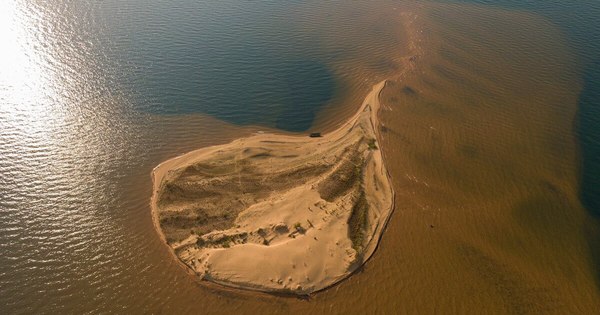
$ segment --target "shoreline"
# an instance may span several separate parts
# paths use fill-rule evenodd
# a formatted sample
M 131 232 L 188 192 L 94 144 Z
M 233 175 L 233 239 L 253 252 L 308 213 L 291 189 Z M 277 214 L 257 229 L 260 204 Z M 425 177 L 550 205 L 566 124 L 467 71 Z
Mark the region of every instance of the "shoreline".
M 177 176 L 176 171 L 191 167 L 194 163 L 225 151 L 230 148 L 245 148 L 250 144 L 263 143 L 300 146 L 307 145 L 315 148 L 324 147 L 333 142 L 343 140 L 350 135 L 359 132 L 353 130 L 357 125 L 363 129 L 366 122 L 375 140 L 379 145 L 381 138 L 379 127 L 378 113 L 381 106 L 379 99 L 381 92 L 386 85 L 387 79 L 375 85 L 366 97 L 357 112 L 341 126 L 319 138 L 310 138 L 305 135 L 288 135 L 265 133 L 257 134 L 235 140 L 230 143 L 203 148 L 166 160 L 158 165 L 152 170 L 153 190 L 151 201 L 151 208 L 153 224 L 161 239 L 170 248 L 170 252 L 182 267 L 202 283 L 211 283 L 222 287 L 255 291 L 279 295 L 301 296 L 310 294 L 324 290 L 333 286 L 352 275 L 365 263 L 370 259 L 377 248 L 394 208 L 395 193 L 390 184 L 390 176 L 385 166 L 383 154 L 379 148 L 368 153 L 373 162 L 373 166 L 367 171 L 376 173 L 384 179 L 378 183 L 385 186 L 382 191 L 378 191 L 376 182 L 375 189 L 371 189 L 370 194 L 375 191 L 385 199 L 384 205 L 386 209 L 375 209 L 376 214 L 369 227 L 368 239 L 360 246 L 355 255 L 345 259 L 347 267 L 346 271 L 334 270 L 333 275 L 317 275 L 318 281 L 305 281 L 292 287 L 285 284 L 280 288 L 274 288 L 278 285 L 271 279 L 274 284 L 269 283 L 259 275 L 251 275 L 257 279 L 255 283 L 248 280 L 235 281 L 239 276 L 230 271 L 223 276 L 208 268 L 213 268 L 210 264 L 199 268 L 191 258 L 208 261 L 211 255 L 199 256 L 200 249 L 188 250 L 189 254 L 182 254 L 182 249 L 189 248 L 191 243 L 199 240 L 199 236 L 190 236 L 191 240 L 170 243 L 160 223 L 159 196 L 163 182 Z M 258 252 L 284 246 L 297 249 L 299 245 L 289 245 L 289 241 L 275 235 L 274 239 L 280 243 L 266 246 L 251 244 L 236 244 L 231 248 L 245 246 L 246 251 L 240 257 L 247 259 L 245 254 L 249 246 L 254 246 L 252 251 Z M 230 248 L 227 244 L 227 248 L 211 249 L 202 249 L 217 257 L 225 255 L 223 259 L 212 258 L 223 266 L 232 259 L 224 254 Z M 341 223 L 349 222 L 350 218 L 346 217 L 331 220 L 337 228 L 337 236 L 341 237 L 342 232 L 339 228 Z M 288 191 L 298 190 L 299 202 L 291 201 L 295 207 L 306 194 L 307 184 L 299 188 L 293 188 Z M 314 234 L 314 239 L 327 238 L 328 234 L 319 233 L 320 229 L 313 229 L 305 234 Z M 302 233 L 297 233 L 293 231 L 288 237 L 293 234 L 293 239 L 309 239 Z M 349 203 L 336 203 L 330 211 L 335 212 Z M 369 203 L 380 205 L 379 200 L 373 201 L 369 194 Z M 281 201 L 282 207 L 289 206 L 290 200 Z M 319 264 L 318 258 L 311 258 L 311 264 L 315 259 Z M 240 265 L 235 265 L 231 270 L 235 270 Z M 286 227 L 292 227 L 291 220 Z M 202 236 L 212 236 L 212 232 Z M 312 226 L 311 220 L 307 219 L 308 223 Z M 297 210 L 289 210 L 292 214 Z M 283 281 L 278 278 L 279 284 Z M 272 205 L 274 200 L 269 200 Z M 348 251 L 348 245 L 344 250 Z M 338 245 L 339 240 L 334 243 Z M 235 253 L 234 249 L 229 251 Z M 216 276 L 210 273 L 215 272 Z

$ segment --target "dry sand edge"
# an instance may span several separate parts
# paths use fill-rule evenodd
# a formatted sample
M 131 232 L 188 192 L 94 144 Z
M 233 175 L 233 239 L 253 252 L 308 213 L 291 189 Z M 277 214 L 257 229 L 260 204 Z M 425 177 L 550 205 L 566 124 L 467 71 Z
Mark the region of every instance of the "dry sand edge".
M 276 289 L 261 287 L 251 283 L 246 284 L 223 281 L 209 277 L 202 277 L 200 282 L 204 284 L 217 284 L 219 288 L 229 288 L 242 289 L 278 295 L 288 295 L 292 296 L 312 294 L 329 288 L 338 284 L 343 280 L 360 270 L 363 265 L 371 258 L 378 246 L 395 206 L 395 193 L 391 184 L 391 179 L 388 171 L 385 167 L 385 155 L 379 147 L 380 161 L 389 185 L 389 189 L 391 197 L 389 209 L 380 210 L 383 214 L 382 218 L 378 220 L 372 235 L 361 254 L 362 258 L 359 264 L 348 269 L 346 273 L 326 283 L 319 286 L 314 290 L 297 291 L 288 289 Z M 243 140 L 254 138 L 254 140 L 269 141 L 293 142 L 306 140 L 307 135 L 293 135 L 260 134 L 235 140 L 227 144 L 198 149 L 165 161 L 154 168 L 152 172 L 153 186 L 153 193 L 150 204 L 153 222 L 155 228 L 163 242 L 167 243 L 165 235 L 160 226 L 157 199 L 161 184 L 170 171 L 191 164 L 207 153 L 214 152 L 224 147 L 238 146 L 243 145 Z M 335 138 L 350 131 L 356 124 L 362 113 L 370 106 L 369 118 L 373 133 L 379 145 L 381 146 L 378 115 L 380 107 L 380 95 L 388 80 L 384 80 L 374 86 L 356 113 L 344 124 L 335 130 L 324 135 L 321 139 L 325 141 L 329 138 Z M 174 248 L 168 246 L 175 259 L 190 275 L 199 275 L 175 253 Z

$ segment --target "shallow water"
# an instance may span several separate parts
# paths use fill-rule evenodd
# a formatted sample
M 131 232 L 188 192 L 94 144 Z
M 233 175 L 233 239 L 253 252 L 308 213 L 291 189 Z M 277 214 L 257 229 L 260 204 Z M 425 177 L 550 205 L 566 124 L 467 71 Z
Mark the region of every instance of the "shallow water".
M 598 228 L 587 224 L 593 221 L 578 200 L 578 159 L 573 127 L 582 83 L 577 71 L 575 57 L 556 27 L 539 17 L 526 13 L 441 6 L 431 10 L 428 26 L 434 48 L 427 50 L 420 73 L 396 84 L 383 98 L 390 107 L 384 116 L 388 132 L 382 147 L 398 160 L 391 167 L 392 177 L 400 188 L 398 227 L 412 239 L 393 239 L 394 247 L 410 251 L 416 243 L 421 244 L 419 251 L 412 254 L 411 263 L 419 272 L 405 275 L 416 282 L 427 282 L 441 292 L 436 306 L 421 308 L 432 312 L 438 307 L 452 305 L 453 301 L 460 301 L 455 309 L 483 309 L 496 313 L 578 313 L 593 314 L 599 305 L 596 266 L 592 252 L 593 240 L 583 233 L 598 234 Z M 463 21 L 457 17 L 465 14 L 474 17 Z
M 597 264 L 598 224 L 576 199 L 581 190 L 586 209 L 596 209 L 598 127 L 597 84 L 593 45 L 565 29 L 573 14 L 593 15 L 598 5 L 591 2 L 578 7 L 558 4 L 551 10 L 530 6 L 558 24 L 560 28 L 534 14 L 519 13 L 486 6 L 430 5 L 426 8 L 400 3 L 254 3 L 185 1 L 176 5 L 158 2 L 120 1 L 48 3 L 16 0 L 0 4 L 0 39 L 4 44 L 0 62 L 0 304 L 7 313 L 56 312 L 223 313 L 331 312 L 370 313 L 490 312 L 507 313 L 573 312 L 589 313 L 598 307 Z M 412 102 L 401 92 L 390 89 L 384 145 L 399 193 L 398 206 L 381 245 L 364 270 L 338 286 L 306 300 L 226 292 L 198 285 L 174 262 L 153 229 L 148 206 L 151 189 L 149 171 L 162 160 L 202 146 L 224 142 L 260 129 L 281 128 L 290 131 L 333 128 L 351 114 L 372 84 L 399 71 L 399 59 L 409 51 L 400 12 L 417 12 L 424 50 L 434 52 L 420 62 L 425 72 L 412 79 L 422 98 Z M 578 161 L 573 126 L 578 107 L 583 154 L 583 189 L 578 190 Z M 392 96 L 404 101 L 393 105 Z M 591 35 L 599 28 L 586 28 Z

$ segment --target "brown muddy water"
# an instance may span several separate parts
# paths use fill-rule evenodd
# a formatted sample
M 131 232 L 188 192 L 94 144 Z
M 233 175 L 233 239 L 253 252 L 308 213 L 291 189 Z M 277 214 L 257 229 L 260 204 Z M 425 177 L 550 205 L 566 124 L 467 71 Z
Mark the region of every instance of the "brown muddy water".
M 273 24 L 258 24 L 256 31 L 283 29 L 272 38 L 297 42 L 277 52 L 287 58 L 309 54 L 326 67 L 335 81 L 332 95 L 320 109 L 311 130 L 330 130 L 354 113 L 371 85 L 385 78 L 393 79 L 382 94 L 382 149 L 397 192 L 396 209 L 376 253 L 363 269 L 339 285 L 305 299 L 224 290 L 195 282 L 175 261 L 152 227 L 149 205 L 152 185 L 149 172 L 161 161 L 200 147 L 224 142 L 260 130 L 270 130 L 280 125 L 271 121 L 258 128 L 258 119 L 242 119 L 243 127 L 225 113 L 218 119 L 185 110 L 177 114 L 142 107 L 156 101 L 143 76 L 120 76 L 116 71 L 155 71 L 151 64 L 112 64 L 120 50 L 98 50 L 96 46 L 145 45 L 144 39 L 124 39 L 96 12 L 107 8 L 72 4 L 51 5 L 13 1 L 5 5 L 3 41 L 17 43 L 6 48 L 0 70 L 0 302 L 2 313 L 66 313 L 325 314 L 483 314 L 595 314 L 600 308 L 600 293 L 588 236 L 600 233 L 578 200 L 579 157 L 573 128 L 581 84 L 579 63 L 564 34 L 548 20 L 534 14 L 485 6 L 397 3 L 297 4 L 271 9 Z M 101 31 L 125 42 L 93 40 L 95 24 Z M 122 18 L 123 28 L 133 32 L 151 24 L 130 25 Z M 115 3 L 124 12 L 139 2 Z M 203 101 L 202 94 L 191 94 L 188 100 Z M 202 8 L 212 24 L 210 6 Z M 64 25 L 53 20 L 76 19 Z

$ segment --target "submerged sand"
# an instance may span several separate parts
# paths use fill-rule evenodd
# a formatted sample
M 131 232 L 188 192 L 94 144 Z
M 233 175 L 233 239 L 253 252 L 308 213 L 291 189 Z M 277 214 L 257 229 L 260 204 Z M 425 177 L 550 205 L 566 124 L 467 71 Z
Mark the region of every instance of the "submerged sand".
M 336 130 L 317 138 L 296 135 L 258 134 L 226 144 L 200 149 L 162 163 L 153 170 L 154 189 L 151 203 L 155 225 L 178 259 L 202 279 L 227 286 L 261 291 L 307 294 L 327 288 L 349 276 L 372 255 L 393 209 L 394 195 L 378 143 L 378 123 L 379 95 L 385 84 L 385 80 L 373 87 L 357 113 L 345 124 Z

